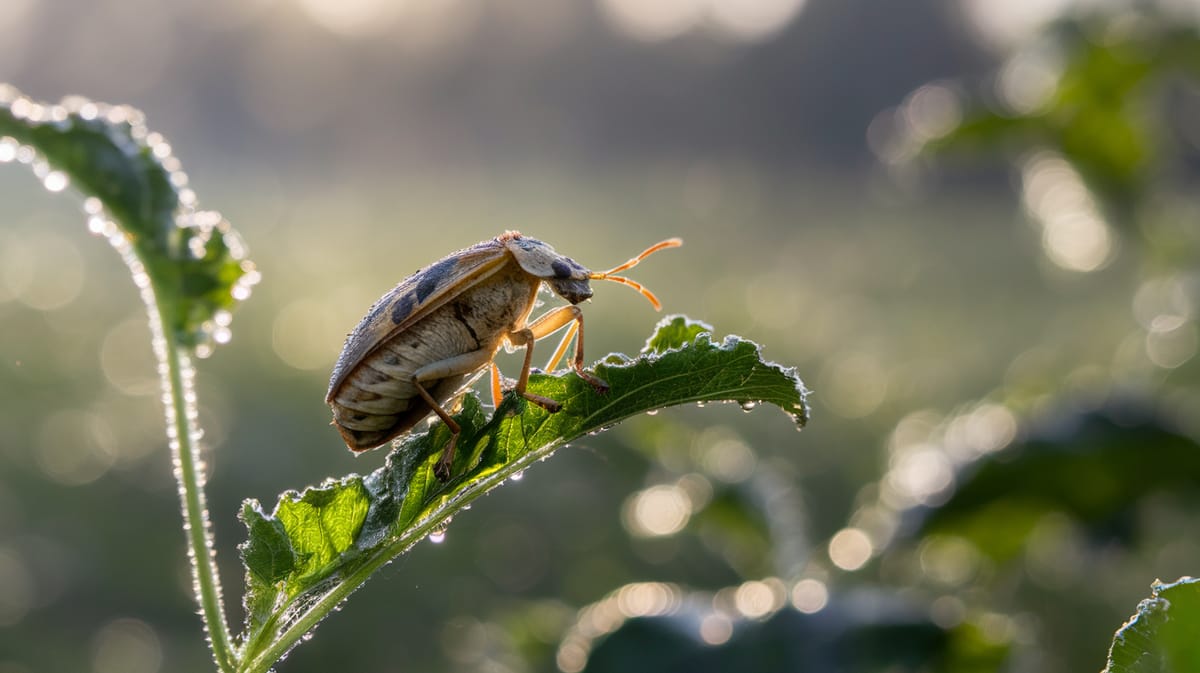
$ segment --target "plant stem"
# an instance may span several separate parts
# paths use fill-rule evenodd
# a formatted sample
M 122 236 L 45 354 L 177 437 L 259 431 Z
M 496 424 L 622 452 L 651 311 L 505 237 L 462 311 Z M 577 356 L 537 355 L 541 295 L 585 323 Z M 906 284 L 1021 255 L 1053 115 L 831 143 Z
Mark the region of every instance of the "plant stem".
M 161 331 L 156 340 L 159 360 L 166 369 L 163 380 L 164 392 L 170 399 L 166 414 L 175 474 L 178 483 L 195 591 L 214 658 L 221 673 L 232 673 L 236 666 L 236 658 L 222 604 L 220 580 L 216 563 L 206 501 L 203 489 L 204 481 L 203 466 L 198 455 L 200 433 L 195 417 L 195 396 L 193 384 L 193 370 L 188 357 L 182 350 L 172 326 L 163 318 L 164 311 L 159 307 L 151 317 Z M 155 292 L 160 297 L 165 295 Z

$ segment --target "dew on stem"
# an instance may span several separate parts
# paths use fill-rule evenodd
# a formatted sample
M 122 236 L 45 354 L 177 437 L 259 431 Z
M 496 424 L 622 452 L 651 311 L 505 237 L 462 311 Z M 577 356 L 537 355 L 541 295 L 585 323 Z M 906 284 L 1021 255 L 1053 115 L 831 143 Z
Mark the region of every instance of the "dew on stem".
M 216 663 L 222 671 L 233 671 L 236 662 L 222 602 L 204 493 L 204 466 L 198 456 L 200 433 L 191 356 L 204 357 L 217 345 L 231 339 L 229 309 L 248 297 L 259 276 L 238 235 L 217 212 L 197 211 L 195 193 L 186 187 L 188 179 L 163 136 L 146 128 L 143 114 L 134 108 L 93 102 L 80 97 L 70 97 L 55 105 L 36 102 L 9 85 L 0 84 L 0 163 L 17 162 L 28 166 L 45 189 L 55 194 L 73 185 L 84 197 L 82 205 L 88 231 L 106 239 L 124 261 L 147 310 L 152 349 L 158 361 L 169 447 L 180 496 L 196 595 Z

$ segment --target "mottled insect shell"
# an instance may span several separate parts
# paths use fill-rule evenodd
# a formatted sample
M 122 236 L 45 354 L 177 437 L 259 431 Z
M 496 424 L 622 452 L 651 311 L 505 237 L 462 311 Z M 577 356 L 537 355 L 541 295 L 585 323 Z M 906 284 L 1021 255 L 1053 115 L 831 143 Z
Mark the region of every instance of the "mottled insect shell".
M 376 303 L 348 337 L 332 375 L 326 401 L 332 408 L 335 424 L 350 450 L 363 451 L 376 447 L 411 429 L 435 410 L 421 394 L 414 379 L 420 371 L 447 361 L 461 366 L 447 367 L 451 374 L 426 381 L 423 386 L 435 402 L 443 407 L 481 373 L 512 331 L 524 328 L 542 281 L 572 305 L 591 297 L 590 270 L 557 253 L 546 243 L 510 231 L 500 236 L 454 253 L 406 278 Z

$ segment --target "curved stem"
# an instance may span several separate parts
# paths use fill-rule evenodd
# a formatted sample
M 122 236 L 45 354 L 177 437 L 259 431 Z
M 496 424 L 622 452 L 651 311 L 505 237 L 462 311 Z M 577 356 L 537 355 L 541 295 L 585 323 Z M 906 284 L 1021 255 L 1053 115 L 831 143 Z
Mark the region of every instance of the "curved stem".
M 162 310 L 152 305 L 151 321 L 156 330 L 155 348 L 161 367 L 166 418 L 175 474 L 178 485 L 196 596 L 215 660 L 221 673 L 232 673 L 236 666 L 236 657 L 223 608 L 219 575 L 214 556 L 211 530 L 203 487 L 205 481 L 202 463 L 198 455 L 200 433 L 196 420 L 195 394 L 193 384 L 193 369 L 172 328 L 162 317 Z

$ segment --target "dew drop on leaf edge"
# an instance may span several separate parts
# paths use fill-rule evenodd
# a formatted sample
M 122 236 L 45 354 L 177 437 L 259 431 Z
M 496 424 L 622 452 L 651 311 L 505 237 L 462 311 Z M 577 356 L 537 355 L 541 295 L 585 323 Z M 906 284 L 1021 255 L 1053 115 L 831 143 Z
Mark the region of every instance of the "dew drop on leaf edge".
M 428 540 L 434 544 L 440 544 L 446 539 L 447 524 L 443 524 L 429 533 Z

